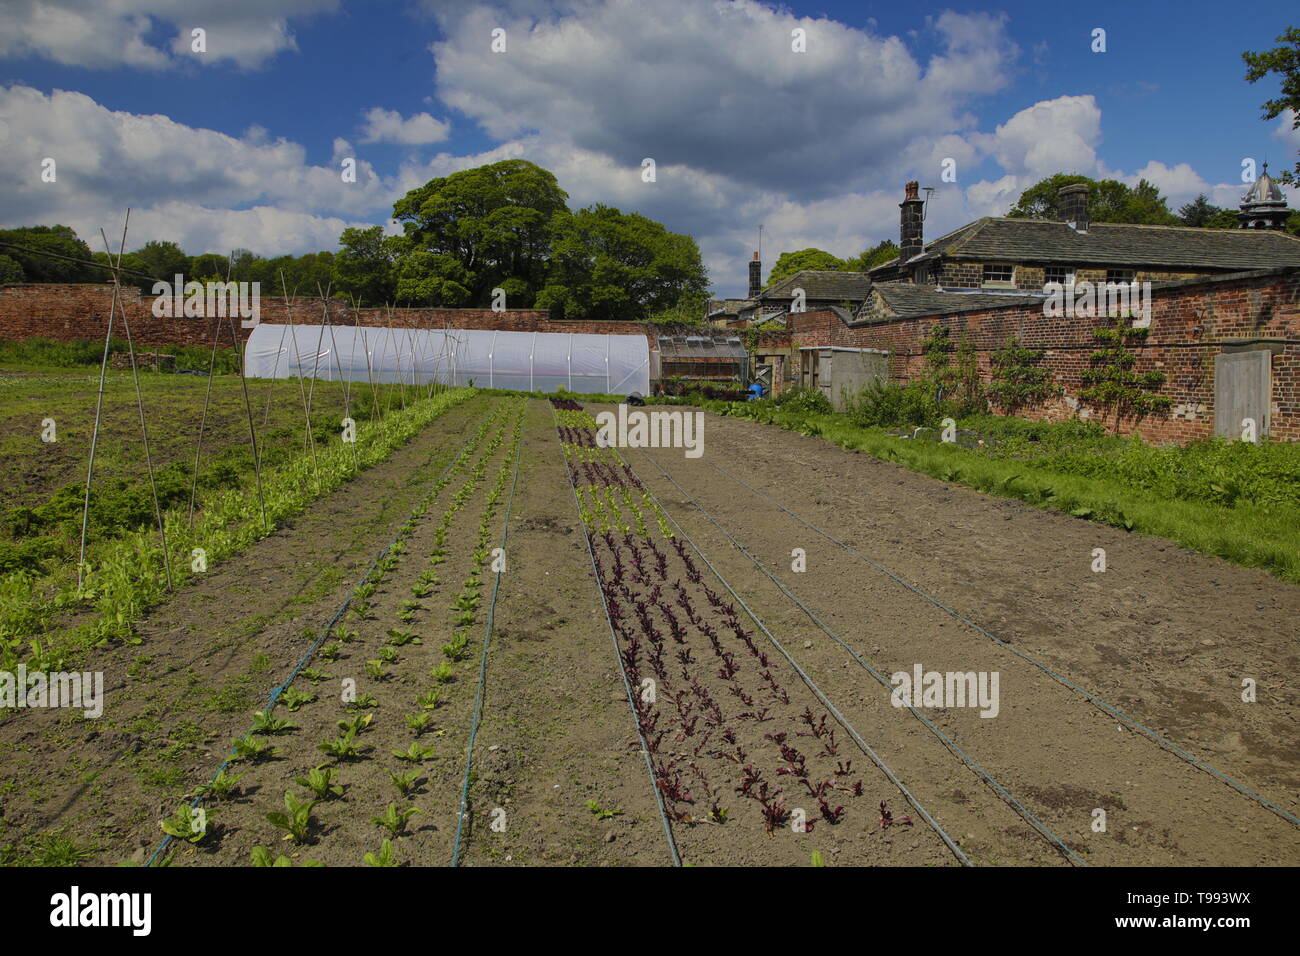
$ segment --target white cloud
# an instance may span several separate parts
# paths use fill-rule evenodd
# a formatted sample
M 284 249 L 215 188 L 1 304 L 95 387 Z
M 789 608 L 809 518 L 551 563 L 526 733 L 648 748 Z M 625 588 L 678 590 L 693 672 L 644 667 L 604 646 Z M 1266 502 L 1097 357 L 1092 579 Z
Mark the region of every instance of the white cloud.
M 173 239 L 191 252 L 214 251 L 205 243 L 233 241 L 259 252 L 302 252 L 334 247 L 342 227 L 386 214 L 392 203 L 395 181 L 377 176 L 369 163 L 358 161 L 356 183 L 343 183 L 337 166 L 309 166 L 302 146 L 252 128 L 243 139 L 178 123 L 165 116 L 110 111 L 84 94 L 57 90 L 49 94 L 25 86 L 0 87 L 0 129 L 7 130 L 5 151 L 0 152 L 0 176 L 7 184 L 3 216 L 4 226 L 65 223 L 89 241 L 101 227 L 119 223 L 126 207 L 132 207 L 132 240 Z M 48 156 L 56 161 L 56 182 L 41 182 L 41 162 Z
M 508 140 L 535 134 L 630 166 L 648 155 L 662 166 L 686 166 L 759 189 L 779 189 L 808 200 L 906 179 L 903 156 L 929 154 L 926 143 L 969 124 L 961 105 L 1006 83 L 1016 51 L 998 17 L 945 13 L 931 25 L 940 52 L 922 66 L 899 37 L 884 37 L 831 20 L 804 18 L 751 1 L 659 0 L 652 18 L 632 3 L 567 1 L 502 11 L 479 7 L 438 10 L 446 39 L 433 43 L 439 99 L 475 120 L 494 138 Z M 807 53 L 791 52 L 791 31 L 799 26 L 807 32 Z M 507 52 L 491 53 L 491 31 L 499 26 L 506 30 Z
M 0 57 L 36 56 L 66 65 L 100 69 L 124 66 L 145 69 L 161 69 L 188 63 L 207 65 L 229 61 L 243 68 L 257 68 L 281 51 L 298 49 L 287 20 L 337 10 L 340 0 L 6 0 L 0 8 Z M 206 30 L 206 54 L 191 52 L 191 29 Z M 146 37 L 160 27 L 173 33 L 165 48 L 151 45 Z
M 396 111 L 374 106 L 365 113 L 362 143 L 385 142 L 407 145 L 423 145 L 447 140 L 450 130 L 449 124 L 422 112 L 405 119 Z
M 995 160 L 1008 173 L 1031 177 L 1036 181 L 1058 172 L 1073 172 L 1094 176 L 1099 170 L 1096 148 L 1101 138 L 1101 111 L 1092 95 L 1066 96 L 1034 104 L 1016 113 L 1005 123 L 998 126 L 993 134 L 973 134 L 972 141 Z

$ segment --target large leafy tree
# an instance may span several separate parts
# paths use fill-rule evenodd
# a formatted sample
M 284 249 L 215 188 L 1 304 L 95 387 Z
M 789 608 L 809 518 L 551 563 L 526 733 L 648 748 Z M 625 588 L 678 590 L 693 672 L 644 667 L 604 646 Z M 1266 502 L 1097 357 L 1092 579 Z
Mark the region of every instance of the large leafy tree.
M 845 261 L 826 251 L 813 247 L 809 247 L 798 251 L 781 253 L 774 264 L 768 278 L 767 286 L 771 286 L 789 277 L 802 270 L 839 271 L 845 268 Z
M 899 254 L 899 247 L 893 240 L 887 239 L 866 250 L 858 256 L 846 260 L 845 268 L 850 271 L 865 271 L 896 258 Z
M 565 212 L 554 218 L 550 232 L 550 261 L 546 284 L 537 297 L 537 307 L 550 309 L 556 318 L 616 319 L 639 321 L 686 302 L 701 309 L 707 295 L 708 279 L 694 238 L 670 232 L 660 223 L 643 216 L 600 204 L 569 214 Z
M 526 160 L 514 159 L 458 172 L 429 182 L 394 203 L 394 217 L 404 225 L 408 256 L 420 251 L 434 257 L 423 261 L 442 264 L 439 271 L 446 275 L 445 261 L 436 257 L 448 256 L 463 268 L 457 283 L 469 291 L 469 304 L 489 305 L 493 288 L 505 288 L 512 305 L 530 306 L 547 277 L 552 218 L 567 212 L 567 196 L 552 173 Z
M 172 282 L 177 274 L 185 274 L 191 258 L 174 242 L 153 240 L 148 242 L 134 253 L 138 260 L 145 264 L 145 270 L 156 279 Z M 186 276 L 187 280 L 192 277 Z
M 1168 209 L 1167 202 L 1154 185 L 1143 179 L 1133 188 L 1115 180 L 1096 180 L 1077 174 L 1058 173 L 1041 181 L 1024 191 L 1008 213 L 1011 218 L 1059 219 L 1058 192 L 1062 187 L 1082 182 L 1089 186 L 1089 221 L 1096 222 L 1176 225 L 1180 222 Z
M 22 271 L 22 279 L 15 280 L 36 283 L 62 283 L 101 282 L 106 280 L 108 273 L 94 267 L 35 253 L 36 251 L 52 253 L 76 259 L 92 260 L 91 250 L 69 226 L 56 225 L 52 226 L 33 226 L 0 231 L 0 239 L 34 251 L 27 252 L 7 246 L 0 246 L 0 251 L 18 264 Z
M 382 227 L 375 226 L 368 229 L 346 228 L 340 236 L 340 250 L 334 259 L 333 278 L 336 289 L 359 300 L 365 304 L 375 305 L 392 301 L 396 288 L 394 264 L 399 249 L 397 245 L 384 237 Z
M 1280 95 L 1265 102 L 1261 108 L 1264 120 L 1272 120 L 1288 110 L 1292 111 L 1293 129 L 1300 129 L 1300 28 L 1290 27 L 1281 35 L 1275 38 L 1280 45 L 1270 50 L 1259 53 L 1246 51 L 1241 55 L 1247 66 L 1246 79 L 1253 84 L 1271 73 L 1277 73 L 1281 81 Z M 1287 182 L 1300 182 L 1300 160 L 1297 160 L 1294 170 L 1286 170 L 1278 178 Z

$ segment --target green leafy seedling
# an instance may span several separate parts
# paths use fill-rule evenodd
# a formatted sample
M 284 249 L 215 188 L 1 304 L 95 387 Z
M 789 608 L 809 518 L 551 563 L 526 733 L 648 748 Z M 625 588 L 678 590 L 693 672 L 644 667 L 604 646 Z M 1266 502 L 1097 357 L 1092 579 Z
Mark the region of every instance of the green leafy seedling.
M 274 858 L 268 849 L 257 845 L 251 850 L 252 863 L 253 867 L 292 867 L 296 865 L 288 857 L 282 854 Z M 298 865 L 302 867 L 325 867 L 323 862 L 311 860 L 307 860 Z
M 604 820 L 623 815 L 622 809 L 604 809 L 595 799 L 590 799 L 586 801 L 586 806 L 598 820 Z
M 295 725 L 288 720 L 274 717 L 269 711 L 258 710 L 253 714 L 253 733 L 268 734 L 278 734 L 297 729 Z
M 312 822 L 311 811 L 318 801 L 310 800 L 299 801 L 291 791 L 286 791 L 284 798 L 285 812 L 274 812 L 266 814 L 266 819 L 279 829 L 286 830 L 286 838 L 299 845 L 307 840 Z
M 358 734 L 370 726 L 374 719 L 374 714 L 365 714 L 356 716 L 350 720 L 341 720 L 337 722 L 338 728 L 346 733 L 350 733 L 354 735 Z
M 444 661 L 438 665 L 431 669 L 431 676 L 438 684 L 446 684 L 452 680 L 452 667 L 448 662 Z
M 161 829 L 174 838 L 184 840 L 192 844 L 198 844 L 208 833 L 209 816 L 205 809 L 182 804 L 177 809 L 173 816 L 160 822 Z
M 295 778 L 294 782 L 310 791 L 320 800 L 327 800 L 343 796 L 343 788 L 332 783 L 334 769 L 326 765 L 321 765 L 308 772 L 307 776 Z
M 378 659 L 365 661 L 365 670 L 367 675 L 376 680 L 383 680 L 388 676 L 385 671 L 386 665 L 385 661 Z
M 420 771 L 418 768 L 404 773 L 400 773 L 396 771 L 389 771 L 389 775 L 392 782 L 402 796 L 406 796 L 417 784 L 420 780 Z
M 395 750 L 393 755 L 400 759 L 416 763 L 432 758 L 434 753 L 434 747 L 421 747 L 418 743 L 412 742 L 406 751 Z
M 364 855 L 364 861 L 368 866 L 375 867 L 393 867 L 397 865 L 394 858 L 392 844 L 391 840 L 386 838 L 382 843 L 381 850 L 378 854 L 367 852 Z
M 234 759 L 256 762 L 278 755 L 269 742 L 261 741 L 250 733 L 235 740 L 233 746 Z
M 356 732 L 346 732 L 335 739 L 327 741 L 318 745 L 320 750 L 329 756 L 339 760 L 349 760 L 356 759 L 360 754 L 360 749 L 355 745 Z
M 422 639 L 411 632 L 394 628 L 388 630 L 388 644 L 399 647 L 409 643 L 418 645 L 422 643 Z
M 236 792 L 238 780 L 247 772 L 233 775 L 222 769 L 210 783 L 199 787 L 197 791 L 197 795 L 211 798 L 224 799 Z
M 316 700 L 317 696 L 312 693 L 308 693 L 291 687 L 284 692 L 279 699 L 286 707 L 291 712 L 296 711 L 303 706 Z
M 440 691 L 437 688 L 420 695 L 416 699 L 417 704 L 421 707 L 427 710 L 433 710 L 438 707 Z
M 423 732 L 430 724 L 432 720 L 432 716 L 429 712 L 425 711 L 417 714 L 407 714 L 405 717 L 408 727 L 417 732 L 417 734 Z
M 404 833 L 410 817 L 421 812 L 417 807 L 409 807 L 398 811 L 396 804 L 390 803 L 383 815 L 372 819 L 372 823 L 385 828 L 395 837 Z

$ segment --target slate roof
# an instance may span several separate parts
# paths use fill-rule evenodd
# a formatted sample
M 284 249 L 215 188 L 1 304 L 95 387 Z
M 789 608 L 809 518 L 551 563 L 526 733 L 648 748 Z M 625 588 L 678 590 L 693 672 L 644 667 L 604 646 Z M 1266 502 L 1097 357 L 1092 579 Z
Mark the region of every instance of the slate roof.
M 871 287 L 880 297 L 887 308 L 896 316 L 902 318 L 934 315 L 973 309 L 983 309 L 1003 306 L 1042 303 L 1044 296 L 1026 293 L 992 293 L 985 291 L 972 292 L 952 290 L 940 291 L 938 287 L 901 282 L 877 282 Z M 870 321 L 872 317 L 867 314 L 861 314 L 857 321 Z
M 793 288 L 803 288 L 806 300 L 841 300 L 860 301 L 866 297 L 871 283 L 867 272 L 801 270 L 762 291 L 758 299 L 788 299 L 793 297 Z
M 1300 265 L 1300 239 L 1275 230 L 1216 229 L 1092 222 L 1087 233 L 1077 232 L 1066 223 L 1047 220 L 985 217 L 927 244 L 924 252 L 908 262 L 924 262 L 940 256 L 959 260 L 1029 262 L 1059 262 L 1065 264 L 1152 266 L 1233 271 Z M 897 268 L 898 262 L 893 259 L 871 271 Z

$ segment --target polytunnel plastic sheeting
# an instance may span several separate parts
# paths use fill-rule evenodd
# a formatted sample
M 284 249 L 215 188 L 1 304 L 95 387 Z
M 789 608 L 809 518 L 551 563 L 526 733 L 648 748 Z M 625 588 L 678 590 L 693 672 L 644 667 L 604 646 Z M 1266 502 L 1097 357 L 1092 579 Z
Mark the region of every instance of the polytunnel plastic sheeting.
M 649 393 L 650 353 L 647 339 L 641 335 L 576 333 L 517 332 L 486 330 L 428 330 L 259 323 L 251 332 L 245 352 L 245 375 L 256 378 L 316 377 L 327 380 L 371 381 L 385 383 L 468 385 L 526 391 L 554 391 L 561 388 L 580 393 Z

